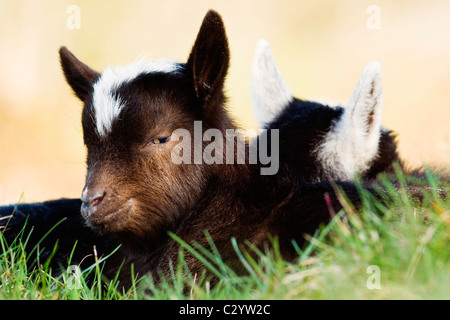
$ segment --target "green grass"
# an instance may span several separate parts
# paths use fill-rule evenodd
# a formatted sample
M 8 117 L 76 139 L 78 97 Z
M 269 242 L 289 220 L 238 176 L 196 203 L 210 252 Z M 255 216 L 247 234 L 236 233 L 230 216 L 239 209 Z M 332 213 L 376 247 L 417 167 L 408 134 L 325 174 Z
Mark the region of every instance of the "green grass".
M 107 281 L 101 277 L 101 260 L 82 273 L 80 289 L 70 289 L 68 274 L 54 278 L 44 263 L 30 271 L 26 267 L 26 254 L 23 249 L 26 236 L 22 235 L 11 245 L 6 244 L 0 233 L 0 299 L 85 299 L 89 300 L 104 299 L 450 299 L 450 200 L 442 200 L 434 188 L 429 188 L 423 192 L 423 203 L 419 206 L 407 192 L 395 190 L 385 179 L 381 183 L 389 192 L 393 202 L 386 208 L 364 193 L 363 211 L 356 211 L 342 198 L 346 211 L 338 212 L 330 224 L 321 228 L 308 242 L 304 248 L 297 248 L 299 259 L 290 263 L 283 260 L 277 249 L 277 239 L 273 238 L 270 246 L 261 252 L 248 243 L 240 247 L 232 240 L 237 254 L 247 271 L 245 276 L 235 274 L 222 260 L 219 252 L 210 238 L 207 249 L 195 243 L 186 243 L 172 234 L 173 239 L 181 244 L 179 260 L 172 264 L 172 276 L 156 286 L 150 277 L 137 278 L 135 284 L 127 293 L 120 289 L 116 280 Z M 205 268 L 219 279 L 213 287 L 203 275 L 192 275 L 183 260 L 187 251 L 203 262 Z M 425 186 L 438 186 L 444 183 L 429 174 L 428 181 L 414 181 Z M 88 286 L 84 279 L 89 272 L 95 281 Z M 407 179 L 399 174 L 399 181 L 405 185 Z M 379 284 L 379 288 L 372 288 L 373 284 Z
M 107 257 L 100 259 L 93 265 L 77 274 L 77 278 L 68 273 L 56 276 L 52 276 L 52 271 L 48 266 L 48 260 L 41 263 L 37 262 L 32 264 L 27 266 L 27 260 L 30 253 L 24 250 L 29 237 L 22 233 L 10 244 L 7 243 L 0 231 L 0 300 L 13 299 L 13 300 L 24 299 L 38 300 L 75 299 L 95 300 L 102 299 L 125 299 L 132 294 L 118 290 L 117 278 L 107 282 L 102 276 L 101 267 L 103 262 Z M 90 285 L 88 285 L 86 279 L 89 275 L 94 279 Z M 70 258 L 67 264 L 70 265 Z

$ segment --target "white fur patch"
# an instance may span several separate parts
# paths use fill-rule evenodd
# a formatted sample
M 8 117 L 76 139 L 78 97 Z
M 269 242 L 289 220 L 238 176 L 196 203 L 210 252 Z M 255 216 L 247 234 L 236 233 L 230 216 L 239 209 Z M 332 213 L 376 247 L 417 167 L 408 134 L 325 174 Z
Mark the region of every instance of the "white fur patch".
M 180 65 L 173 61 L 168 59 L 160 59 L 150 63 L 146 62 L 145 59 L 140 59 L 134 63 L 126 66 L 120 66 L 113 68 L 107 68 L 93 86 L 93 105 L 95 113 L 97 131 L 100 137 L 106 136 L 111 130 L 113 122 L 116 120 L 124 106 L 123 97 L 116 97 L 112 94 L 123 84 L 131 81 L 142 74 L 157 73 L 171 73 L 175 72 L 179 69 Z
M 262 126 L 272 121 L 279 113 L 286 106 L 294 100 L 290 89 L 282 78 L 281 74 L 276 65 L 268 43 L 265 39 L 260 39 L 256 45 L 254 57 L 252 64 L 252 88 L 253 104 L 256 118 L 258 122 Z
M 357 86 L 342 116 L 329 133 L 326 134 L 322 143 L 317 147 L 316 152 L 319 162 L 323 167 L 330 179 L 352 180 L 357 172 L 361 173 L 368 169 L 369 165 L 377 155 L 379 144 L 381 128 L 382 100 L 382 89 L 381 70 L 378 62 L 373 62 L 366 67 L 361 76 Z

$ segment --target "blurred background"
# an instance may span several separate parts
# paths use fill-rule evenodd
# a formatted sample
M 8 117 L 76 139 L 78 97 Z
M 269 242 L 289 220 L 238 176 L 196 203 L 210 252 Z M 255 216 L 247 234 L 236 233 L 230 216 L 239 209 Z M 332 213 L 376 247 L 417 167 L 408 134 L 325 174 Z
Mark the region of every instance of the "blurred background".
M 186 60 L 205 13 L 211 8 L 219 12 L 225 21 L 232 54 L 231 66 L 226 86 L 230 98 L 229 109 L 244 128 L 256 128 L 251 102 L 251 61 L 255 44 L 261 36 L 268 40 L 283 76 L 296 97 L 329 100 L 346 105 L 364 67 L 373 60 L 380 61 L 383 72 L 384 100 L 383 124 L 397 132 L 401 156 L 413 165 L 425 163 L 449 166 L 450 159 L 450 2 L 446 0 L 418 1 L 404 0 L 336 1 L 318 0 L 302 1 L 285 0 L 171 1 L 117 0 L 113 1 L 51 0 L 0 0 L 0 203 L 43 200 L 62 197 L 79 197 L 84 184 L 85 168 L 85 154 L 80 123 L 81 105 L 66 84 L 59 66 L 58 48 L 64 44 L 81 60 L 99 71 L 111 65 L 128 64 L 144 53 L 151 58 L 169 57 L 182 62 Z

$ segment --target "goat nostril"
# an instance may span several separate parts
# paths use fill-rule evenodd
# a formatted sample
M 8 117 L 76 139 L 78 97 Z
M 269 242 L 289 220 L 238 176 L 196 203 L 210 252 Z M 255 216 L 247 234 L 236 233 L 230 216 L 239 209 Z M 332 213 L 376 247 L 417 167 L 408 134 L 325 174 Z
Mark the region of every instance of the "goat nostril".
M 84 204 L 89 207 L 93 207 L 99 205 L 103 199 L 106 193 L 105 191 L 100 191 L 96 193 L 91 195 L 85 194 L 87 195 L 83 195 L 81 199 Z
M 100 203 L 103 198 L 103 196 L 99 197 L 98 197 L 92 200 L 90 204 L 90 206 L 95 206 Z
M 93 195 L 92 200 L 91 200 L 89 205 L 93 207 L 94 206 L 98 205 L 103 199 L 105 195 L 105 192 L 103 191 L 101 192 L 100 192 L 95 195 Z

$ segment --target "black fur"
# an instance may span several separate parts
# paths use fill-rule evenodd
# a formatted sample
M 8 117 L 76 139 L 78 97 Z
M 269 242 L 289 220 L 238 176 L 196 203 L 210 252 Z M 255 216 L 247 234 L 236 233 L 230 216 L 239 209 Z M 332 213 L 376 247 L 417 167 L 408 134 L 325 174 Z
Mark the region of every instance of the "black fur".
M 294 99 L 273 121 L 266 126 L 269 129 L 280 129 L 280 162 L 289 166 L 295 175 L 307 181 L 327 180 L 325 175 L 322 171 L 322 167 L 318 161 L 316 156 L 314 150 L 333 126 L 334 122 L 340 118 L 343 113 L 343 108 L 331 108 L 315 102 Z

